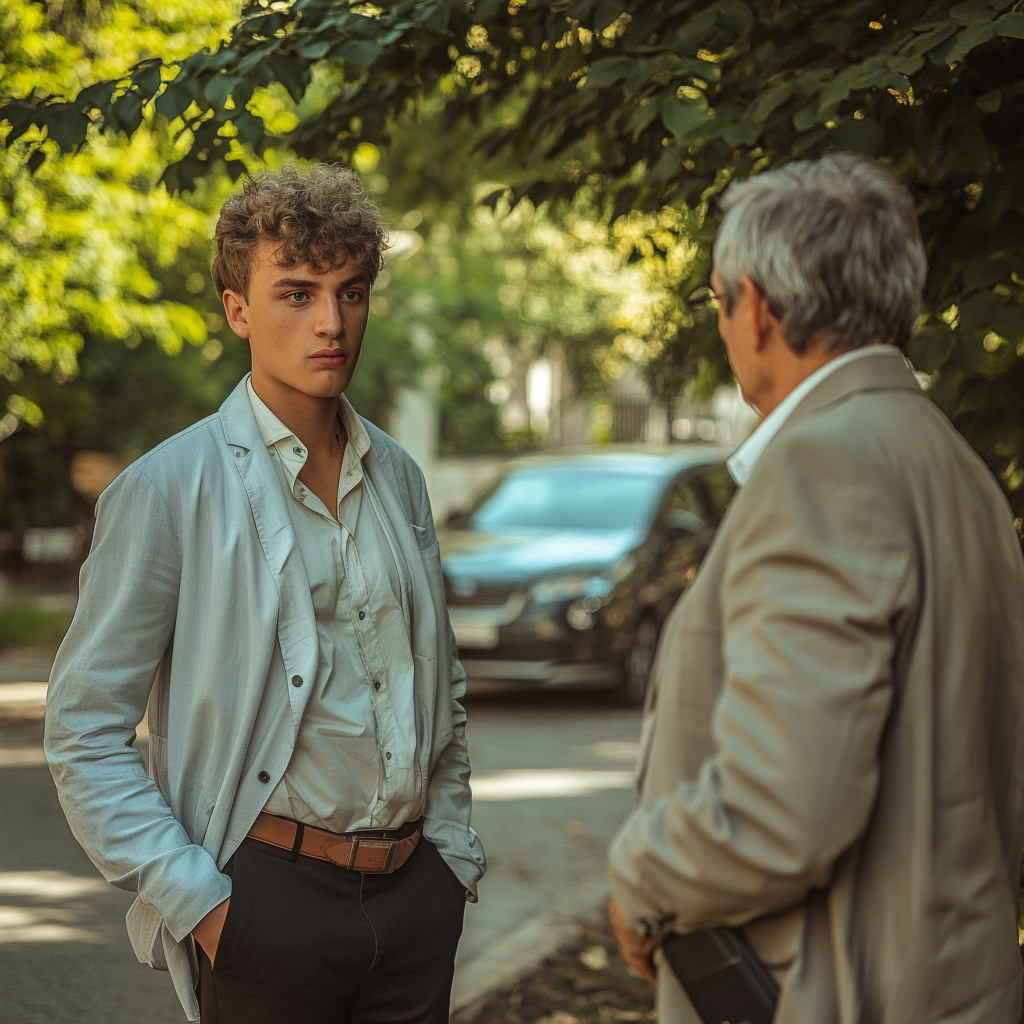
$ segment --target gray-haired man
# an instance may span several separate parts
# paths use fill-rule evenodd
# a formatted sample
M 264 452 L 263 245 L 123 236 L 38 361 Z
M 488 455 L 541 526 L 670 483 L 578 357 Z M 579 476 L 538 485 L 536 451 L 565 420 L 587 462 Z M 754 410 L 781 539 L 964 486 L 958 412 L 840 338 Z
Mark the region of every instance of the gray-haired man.
M 1009 509 L 993 477 L 921 390 L 900 353 L 917 319 L 927 266 L 910 198 L 892 179 L 865 161 L 839 156 L 785 167 L 730 189 L 714 256 L 720 332 L 744 395 L 766 418 L 729 462 L 740 489 L 694 582 L 666 623 L 650 692 L 641 755 L 641 801 L 611 845 L 612 917 L 626 957 L 658 984 L 659 1020 L 678 1024 L 699 1018 L 657 947 L 667 934 L 720 926 L 739 927 L 781 986 L 774 1024 L 1017 1024 L 1021 1003 L 1021 967 L 1015 921 L 1024 832 L 1024 565 Z

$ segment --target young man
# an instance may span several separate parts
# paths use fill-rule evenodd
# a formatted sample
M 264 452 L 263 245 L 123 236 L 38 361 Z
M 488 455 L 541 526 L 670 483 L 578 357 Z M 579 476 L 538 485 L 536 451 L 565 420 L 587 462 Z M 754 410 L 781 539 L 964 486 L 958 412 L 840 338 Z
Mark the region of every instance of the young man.
M 128 468 L 99 499 L 93 549 L 83 568 L 79 608 L 55 663 L 48 697 L 46 751 L 63 807 L 76 837 L 110 883 L 139 894 L 127 918 L 139 960 L 170 972 L 188 1018 L 208 1024 L 447 1023 L 454 958 L 465 906 L 485 868 L 484 852 L 471 826 L 463 696 L 465 681 L 448 621 L 436 540 L 422 472 L 396 442 L 356 414 L 343 394 L 355 371 L 385 242 L 383 226 L 352 172 L 323 166 L 256 177 L 224 206 L 217 227 L 213 274 L 232 330 L 250 342 L 253 369 L 215 414 L 170 439 Z M 151 740 L 148 778 L 132 743 L 147 706 Z

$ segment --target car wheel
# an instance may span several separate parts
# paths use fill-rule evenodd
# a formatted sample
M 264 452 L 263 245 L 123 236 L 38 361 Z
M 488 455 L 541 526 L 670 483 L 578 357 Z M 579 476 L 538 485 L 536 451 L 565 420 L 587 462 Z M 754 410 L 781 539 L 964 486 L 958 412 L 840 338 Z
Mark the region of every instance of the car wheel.
M 655 657 L 659 635 L 659 629 L 653 617 L 646 615 L 638 623 L 631 646 L 623 664 L 623 680 L 612 694 L 616 703 L 626 706 L 637 707 L 642 706 Z

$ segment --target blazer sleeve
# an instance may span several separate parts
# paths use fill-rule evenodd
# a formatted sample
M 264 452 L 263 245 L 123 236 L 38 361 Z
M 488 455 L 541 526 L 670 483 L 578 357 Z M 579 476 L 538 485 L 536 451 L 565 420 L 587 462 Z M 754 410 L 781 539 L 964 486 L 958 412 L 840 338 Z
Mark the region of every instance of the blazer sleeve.
M 74 835 L 109 883 L 134 893 L 159 911 L 176 941 L 184 938 L 207 912 L 230 895 L 231 883 L 204 849 L 192 843 L 153 780 L 147 775 L 135 746 L 136 728 L 144 716 L 155 672 L 171 640 L 176 617 L 181 562 L 175 523 L 158 488 L 139 468 L 130 468 L 101 495 L 91 551 L 82 569 L 78 610 L 57 655 L 48 690 L 44 747 L 60 800 Z
M 879 782 L 879 747 L 893 697 L 893 667 L 900 624 L 912 609 L 916 588 L 914 545 L 894 487 L 882 483 L 878 463 L 849 450 L 849 443 L 807 438 L 766 453 L 728 530 L 726 563 L 720 594 L 725 675 L 712 719 L 713 754 L 703 763 L 696 778 L 679 782 L 675 790 L 634 809 L 609 849 L 613 891 L 632 928 L 649 936 L 714 926 L 736 926 L 802 902 L 811 888 L 827 885 L 834 861 L 865 831 Z

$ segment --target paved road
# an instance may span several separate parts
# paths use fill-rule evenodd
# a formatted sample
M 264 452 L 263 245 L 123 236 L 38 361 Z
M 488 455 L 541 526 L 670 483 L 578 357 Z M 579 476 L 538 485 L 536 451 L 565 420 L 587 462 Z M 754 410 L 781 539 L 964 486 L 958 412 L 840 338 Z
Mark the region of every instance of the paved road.
M 592 908 L 602 897 L 605 844 L 632 802 L 631 774 L 638 723 L 638 714 L 610 707 L 599 697 L 546 695 L 535 697 L 476 698 L 470 702 L 469 739 L 474 766 L 474 823 L 484 840 L 491 864 L 477 905 L 468 907 L 456 978 L 456 997 L 468 998 L 518 960 L 558 937 L 560 926 Z M 0 728 L 0 1007 L 5 1024 L 180 1024 L 184 1019 L 166 976 L 137 964 L 128 944 L 122 920 L 132 898 L 104 884 L 70 835 L 40 751 L 41 724 L 32 722 Z

